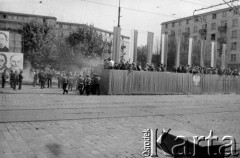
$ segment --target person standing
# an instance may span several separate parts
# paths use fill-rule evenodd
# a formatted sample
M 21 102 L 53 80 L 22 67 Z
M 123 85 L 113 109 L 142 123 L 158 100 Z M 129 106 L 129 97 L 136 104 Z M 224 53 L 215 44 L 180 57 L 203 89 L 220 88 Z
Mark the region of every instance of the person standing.
M 85 91 L 86 89 L 86 94 L 89 95 L 91 90 L 91 84 L 92 80 L 89 75 L 86 75 L 86 77 L 84 81 Z
M 5 68 L 2 74 L 2 88 L 4 88 L 6 83 L 6 81 L 9 77 L 8 73 L 7 72 Z
M 65 94 L 65 92 L 68 94 L 67 86 L 69 81 L 68 82 L 68 77 L 64 74 L 62 79 L 63 85 L 63 94 Z
M 34 72 L 33 82 L 33 86 L 34 88 L 37 82 L 38 77 L 38 73 L 36 72 Z
M 100 95 L 100 82 L 101 78 L 100 78 L 99 74 L 96 74 L 95 81 L 95 93 L 98 95 Z
M 15 77 L 14 72 L 12 69 L 10 72 L 10 87 L 13 88 L 14 80 L 14 75 Z
M 77 81 L 79 93 L 81 96 L 84 92 L 84 79 L 81 74 L 80 74 L 78 78 L 78 81 Z
M 16 90 L 16 86 L 18 83 L 18 71 L 16 70 L 13 77 L 13 89 Z
M 52 89 L 52 83 L 53 73 L 49 70 L 47 74 L 47 75 L 48 88 L 51 87 Z
M 21 70 L 18 76 L 18 84 L 19 86 L 18 90 L 21 90 L 22 85 L 23 75 L 22 76 L 23 71 Z

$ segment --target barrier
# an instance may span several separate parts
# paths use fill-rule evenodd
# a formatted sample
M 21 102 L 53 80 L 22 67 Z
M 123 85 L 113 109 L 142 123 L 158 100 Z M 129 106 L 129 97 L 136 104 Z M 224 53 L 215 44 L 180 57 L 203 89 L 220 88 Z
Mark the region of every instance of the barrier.
M 101 80 L 101 90 L 103 94 L 107 94 L 111 95 L 118 94 L 126 95 L 129 94 L 200 94 L 207 93 L 211 94 L 220 93 L 240 93 L 240 76 L 233 77 L 235 76 L 226 76 L 199 74 L 195 75 L 191 74 L 180 73 L 160 72 L 136 71 L 120 70 L 106 69 L 102 71 Z

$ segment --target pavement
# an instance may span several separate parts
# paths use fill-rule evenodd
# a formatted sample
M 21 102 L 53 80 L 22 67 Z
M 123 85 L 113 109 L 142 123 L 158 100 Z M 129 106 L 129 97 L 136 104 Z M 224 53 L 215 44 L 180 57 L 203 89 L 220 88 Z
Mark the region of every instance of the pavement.
M 218 136 L 220 140 L 227 135 L 234 137 L 237 143 L 237 149 L 240 153 L 240 99 L 239 95 L 233 94 L 223 95 L 219 94 L 215 95 L 123 95 L 81 96 L 75 91 L 71 91 L 66 95 L 62 95 L 62 90 L 55 87 L 42 89 L 38 86 L 34 87 L 24 84 L 22 90 L 15 91 L 8 87 L 0 90 L 0 158 L 106 158 L 138 158 L 142 157 L 143 139 L 143 129 L 150 128 L 161 129 L 183 130 L 198 134 L 200 136 L 208 136 L 210 130 L 214 130 L 214 135 Z M 158 157 L 163 158 L 165 157 L 162 152 L 158 149 Z

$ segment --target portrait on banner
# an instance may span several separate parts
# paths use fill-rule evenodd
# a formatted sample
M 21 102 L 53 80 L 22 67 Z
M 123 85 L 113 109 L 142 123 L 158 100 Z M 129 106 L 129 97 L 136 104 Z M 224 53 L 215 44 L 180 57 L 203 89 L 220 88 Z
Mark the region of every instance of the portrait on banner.
M 9 32 L 7 31 L 1 31 L 0 29 L 0 52 L 9 52 Z
M 23 70 L 23 54 L 21 53 L 10 53 L 0 52 L 0 72 L 1 74 L 4 70 L 4 69 L 16 71 L 16 69 L 19 73 L 20 70 Z

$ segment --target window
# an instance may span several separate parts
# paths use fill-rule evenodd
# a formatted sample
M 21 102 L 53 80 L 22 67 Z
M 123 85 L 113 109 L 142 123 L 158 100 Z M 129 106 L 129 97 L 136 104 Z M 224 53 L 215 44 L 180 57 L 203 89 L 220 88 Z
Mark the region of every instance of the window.
M 198 31 L 198 27 L 196 26 L 194 26 L 194 28 L 193 32 L 196 33 Z
M 217 14 L 215 13 L 213 14 L 212 15 L 212 19 L 216 19 L 217 18 Z
M 234 8 L 233 12 L 233 16 L 234 15 L 238 14 L 239 10 L 238 8 Z
M 178 30 L 178 35 L 181 35 L 182 33 L 181 29 Z
M 233 25 L 233 27 L 237 26 L 238 23 L 238 19 L 233 19 L 232 27 Z
M 197 36 L 193 36 L 193 40 L 196 41 L 197 41 Z
M 179 26 L 182 26 L 182 22 L 180 20 L 179 22 Z
M 222 17 L 227 17 L 227 11 L 223 11 L 222 13 Z
M 175 30 L 171 30 L 171 35 L 175 35 Z
M 194 19 L 194 22 L 197 23 L 199 21 L 198 17 Z
M 5 20 L 7 17 L 7 15 L 4 14 L 3 17 Z
M 165 24 L 165 28 L 168 28 L 168 24 Z
M 203 21 L 206 21 L 207 20 L 207 16 L 205 14 L 203 17 Z
M 231 62 L 236 62 L 236 54 L 231 54 Z
M 59 28 L 62 28 L 62 24 L 59 24 Z
M 17 16 L 13 16 L 13 19 L 16 20 L 17 20 Z
M 211 34 L 211 40 L 215 40 L 216 39 L 216 35 L 215 34 Z
M 232 32 L 232 38 L 237 38 L 237 30 L 233 31 Z
M 211 29 L 214 30 L 216 29 L 216 23 L 212 23 L 211 25 Z
M 173 22 L 172 25 L 172 27 L 175 27 L 175 22 Z
M 187 19 L 186 22 L 186 24 L 189 24 L 190 23 L 190 19 Z
M 12 19 L 12 16 L 8 16 L 8 19 Z
M 202 29 L 207 29 L 207 24 L 203 24 L 202 27 Z
M 221 26 L 227 26 L 227 20 L 223 20 L 225 21 L 221 21 Z
M 237 42 L 232 42 L 231 45 L 231 50 L 238 50 L 236 49 L 237 47 Z
M 190 27 L 188 27 L 186 28 L 185 29 L 186 32 L 190 32 Z

